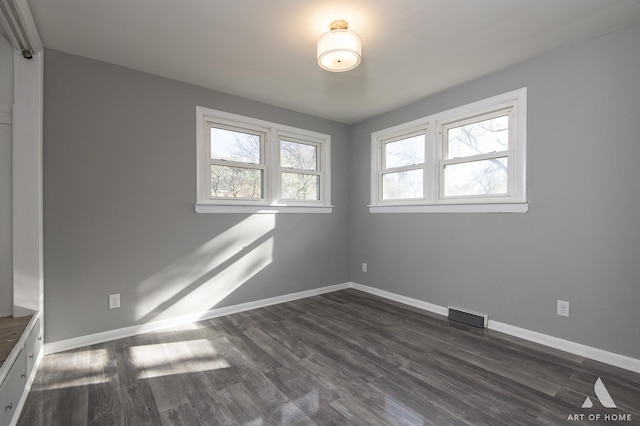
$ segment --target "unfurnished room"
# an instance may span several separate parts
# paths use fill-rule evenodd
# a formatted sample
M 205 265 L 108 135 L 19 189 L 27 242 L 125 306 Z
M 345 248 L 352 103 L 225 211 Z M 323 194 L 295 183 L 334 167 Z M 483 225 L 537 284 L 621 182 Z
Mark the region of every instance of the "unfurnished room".
M 0 426 L 139 425 L 640 425 L 640 0 L 109 0 L 0 0 Z

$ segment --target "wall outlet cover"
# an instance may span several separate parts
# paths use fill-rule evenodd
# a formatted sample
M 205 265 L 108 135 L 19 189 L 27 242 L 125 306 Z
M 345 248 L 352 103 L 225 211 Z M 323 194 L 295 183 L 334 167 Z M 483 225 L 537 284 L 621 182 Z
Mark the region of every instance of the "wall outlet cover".
M 113 309 L 121 307 L 120 306 L 120 294 L 111 294 L 113 295 L 109 295 L 109 309 Z
M 567 317 L 569 317 L 569 302 L 567 301 L 557 300 L 557 315 Z

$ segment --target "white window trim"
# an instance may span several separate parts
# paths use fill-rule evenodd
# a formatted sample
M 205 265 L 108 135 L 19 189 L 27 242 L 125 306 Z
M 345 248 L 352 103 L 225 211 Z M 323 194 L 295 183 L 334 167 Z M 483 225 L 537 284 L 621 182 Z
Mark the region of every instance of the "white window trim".
M 331 176 L 330 171 L 331 139 L 329 135 L 225 112 L 196 106 L 196 170 L 197 174 L 196 185 L 196 202 L 195 209 L 197 213 L 235 213 L 258 214 L 291 213 L 331 213 L 333 208 L 331 204 Z M 206 133 L 209 122 L 253 130 L 264 134 L 263 154 L 264 158 L 264 197 L 258 200 L 240 199 L 211 199 L 208 195 L 210 174 L 209 169 L 210 159 Z M 281 136 L 318 146 L 318 171 L 320 175 L 320 200 L 300 201 L 280 200 L 280 150 L 279 145 Z
M 372 133 L 371 138 L 371 184 L 369 212 L 374 213 L 524 213 L 528 211 L 526 187 L 526 103 L 526 87 L 517 90 L 418 119 Z M 516 143 L 509 148 L 509 158 L 515 160 L 508 164 L 511 170 L 509 186 L 512 192 L 505 196 L 459 197 L 443 197 L 441 188 L 444 142 L 440 136 L 441 129 L 448 124 L 467 119 L 474 116 L 483 115 L 513 107 L 513 122 L 509 127 L 513 129 Z M 426 129 L 427 144 L 426 151 L 426 162 L 424 166 L 424 198 L 408 200 L 382 200 L 381 196 L 382 144 L 401 134 L 406 134 L 421 129 Z

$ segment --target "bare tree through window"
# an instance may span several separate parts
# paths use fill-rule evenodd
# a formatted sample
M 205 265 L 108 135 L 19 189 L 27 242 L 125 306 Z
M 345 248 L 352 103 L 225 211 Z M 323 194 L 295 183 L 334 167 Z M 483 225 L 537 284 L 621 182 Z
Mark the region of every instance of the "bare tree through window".
M 384 200 L 413 199 L 418 199 L 423 197 L 423 189 L 424 185 L 422 165 L 424 164 L 426 156 L 425 147 L 425 143 L 426 137 L 424 132 L 384 143 L 384 166 L 385 172 L 382 176 L 382 196 Z
M 448 159 L 454 159 L 494 153 L 506 153 L 494 158 L 484 159 L 459 163 L 445 166 L 445 194 L 449 196 L 493 194 L 505 194 L 508 189 L 508 163 L 506 154 L 508 149 L 509 123 L 509 115 L 502 116 L 476 122 L 448 129 L 447 134 L 447 143 Z
M 256 134 L 250 134 L 222 128 L 211 128 L 211 158 L 217 162 L 211 165 L 211 197 L 259 199 L 263 197 L 263 172 L 261 168 L 241 167 L 242 163 L 257 165 L 261 163 L 261 136 Z
M 318 146 L 316 145 L 282 139 L 280 142 L 280 159 L 281 167 L 287 171 L 281 171 L 281 195 L 283 200 L 320 200 L 320 175 L 315 173 L 318 169 Z

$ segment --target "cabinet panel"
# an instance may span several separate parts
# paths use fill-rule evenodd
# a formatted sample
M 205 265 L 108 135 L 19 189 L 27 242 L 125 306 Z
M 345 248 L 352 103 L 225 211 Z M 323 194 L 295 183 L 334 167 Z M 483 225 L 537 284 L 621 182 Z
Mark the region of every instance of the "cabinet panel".
M 28 378 L 30 375 L 34 366 L 41 348 L 42 338 L 40 332 L 40 320 L 39 318 L 35 325 L 31 331 L 25 343 L 26 378 Z
M 26 383 L 25 352 L 23 348 L 19 353 L 8 374 L 0 387 L 0 426 L 8 426 L 17 409 L 18 403 L 21 397 Z

